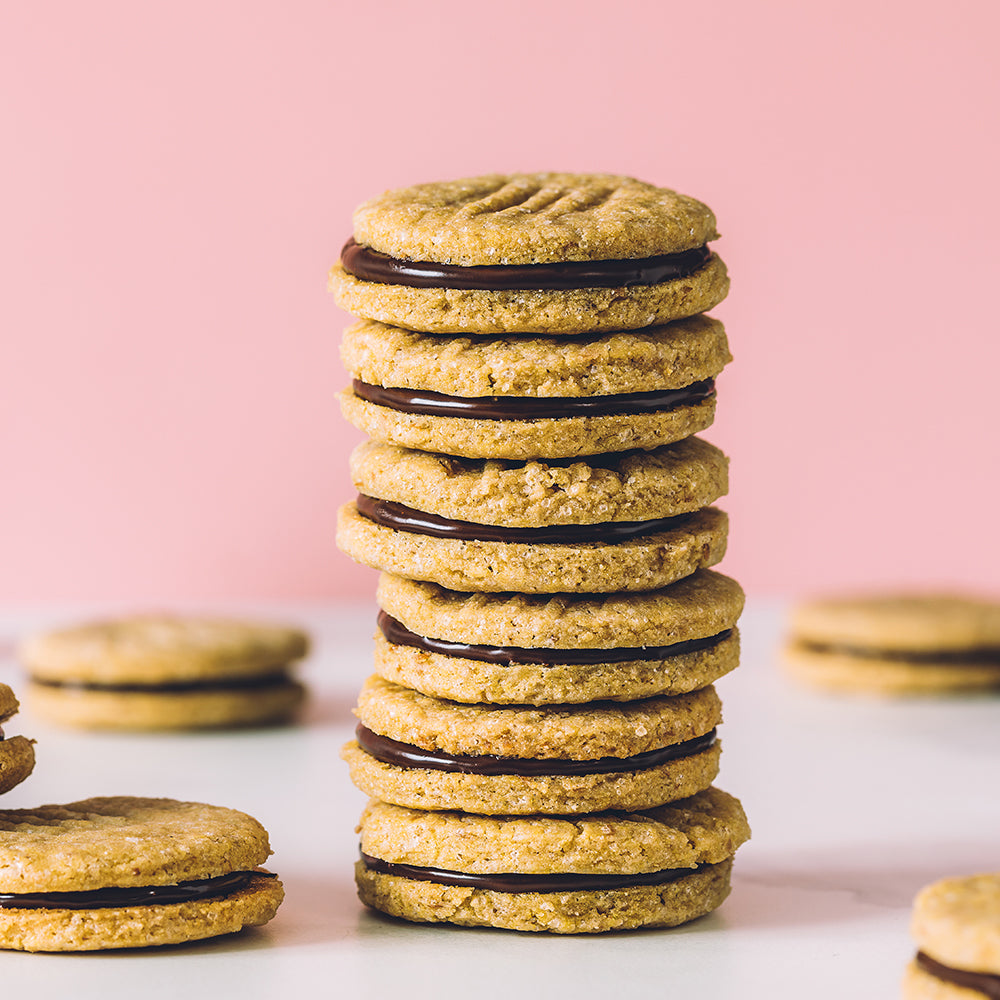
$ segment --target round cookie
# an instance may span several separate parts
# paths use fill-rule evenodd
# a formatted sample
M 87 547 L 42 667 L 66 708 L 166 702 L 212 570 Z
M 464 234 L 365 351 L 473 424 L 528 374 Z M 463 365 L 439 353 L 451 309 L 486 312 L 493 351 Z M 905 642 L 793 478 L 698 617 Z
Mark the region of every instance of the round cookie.
M 328 279 L 338 305 L 354 315 L 416 330 L 438 333 L 519 333 L 568 334 L 642 328 L 705 312 L 724 299 L 729 287 L 725 266 L 705 245 L 717 236 L 714 217 L 706 205 L 673 191 L 622 176 L 553 173 L 482 176 L 391 191 L 360 206 L 354 216 L 354 235 Z
M 251 817 L 231 809 L 165 799 L 110 797 L 36 808 L 0 811 L 0 948 L 34 951 L 79 951 L 170 944 L 220 935 L 263 924 L 273 917 L 283 897 L 280 881 L 257 868 L 271 854 L 266 831 Z
M 425 694 L 460 702 L 545 705 L 607 700 L 629 701 L 652 696 L 682 694 L 711 684 L 739 663 L 739 636 L 735 626 L 743 607 L 743 593 L 736 581 L 708 570 L 702 570 L 662 590 L 630 595 L 533 597 L 516 594 L 469 594 L 447 591 L 436 585 L 383 574 L 377 591 L 381 612 L 375 642 L 375 671 L 382 677 Z
M 547 593 L 645 591 L 662 587 L 720 561 L 725 553 L 728 524 L 726 514 L 712 506 L 662 522 L 627 523 L 621 529 L 612 521 L 597 526 L 603 536 L 621 531 L 623 541 L 549 541 L 549 532 L 536 541 L 493 540 L 488 526 L 450 520 L 441 526 L 440 520 L 405 507 L 396 512 L 384 501 L 372 501 L 364 515 L 355 501 L 344 505 L 338 514 L 337 546 L 357 562 L 394 574 L 435 583 L 456 591 Z M 586 525 L 562 529 L 558 537 L 579 538 Z M 452 532 L 452 538 L 422 533 L 433 518 L 432 529 Z M 537 538 L 539 529 L 525 529 L 521 538 Z M 504 538 L 512 538 L 519 529 L 502 529 Z M 381 524 L 365 514 L 380 516 Z M 408 522 L 409 530 L 397 530 Z
M 924 888 L 915 898 L 911 931 L 919 949 L 918 955 L 908 968 L 904 981 L 904 995 L 908 1000 L 955 999 L 995 996 L 1000 992 L 1000 874 L 993 873 L 967 877 L 945 879 Z
M 353 483 L 361 495 L 397 503 L 445 518 L 506 527 L 543 527 L 549 525 L 593 524 L 609 521 L 641 521 L 675 516 L 709 506 L 728 491 L 728 463 L 722 451 L 707 442 L 695 437 L 648 452 L 627 452 L 568 462 L 467 460 L 372 442 L 361 443 L 352 453 L 350 463 Z
M 831 690 L 853 690 L 884 694 L 930 694 L 1000 688 L 1000 602 L 943 592 L 939 594 L 891 594 L 826 599 L 805 603 L 793 612 L 784 659 L 791 672 L 804 681 Z
M 355 868 L 360 898 L 368 905 L 403 919 L 561 933 L 585 933 L 650 926 L 675 926 L 712 911 L 729 892 L 729 870 L 734 852 L 751 834 L 738 800 L 712 787 L 680 802 L 626 815 L 616 812 L 569 818 L 543 816 L 498 818 L 451 812 L 427 812 L 371 801 L 360 823 L 362 859 Z
M 349 764 L 353 783 L 372 798 L 416 809 L 472 811 L 483 815 L 546 813 L 561 814 L 594 812 L 612 808 L 627 811 L 645 809 L 688 796 L 709 786 L 717 773 L 720 748 L 713 731 L 721 721 L 721 704 L 712 687 L 687 694 L 625 703 L 594 703 L 548 707 L 465 705 L 426 696 L 375 676 L 370 679 L 360 693 L 358 739 L 347 744 L 341 754 Z
M 32 773 L 35 761 L 33 745 L 34 741 L 21 736 L 6 737 L 0 729 L 0 794 L 8 791 L 20 783 Z M 18 700 L 8 685 L 0 683 L 0 724 L 4 724 L 17 713 L 19 706 Z
M 341 349 L 343 363 L 356 382 L 340 397 L 345 417 L 375 439 L 422 450 L 474 458 L 562 458 L 638 448 L 648 449 L 689 436 L 711 424 L 715 407 L 714 379 L 731 358 L 722 324 L 704 315 L 645 330 L 574 338 L 538 337 L 448 337 L 421 334 L 366 321 L 347 330 Z
M 18 653 L 30 676 L 29 694 L 37 711 L 54 722 L 93 729 L 184 729 L 269 724 L 289 720 L 304 698 L 304 687 L 289 675 L 290 665 L 308 652 L 308 637 L 298 629 L 270 624 L 225 619 L 166 615 L 145 615 L 90 623 L 32 636 L 23 642 Z

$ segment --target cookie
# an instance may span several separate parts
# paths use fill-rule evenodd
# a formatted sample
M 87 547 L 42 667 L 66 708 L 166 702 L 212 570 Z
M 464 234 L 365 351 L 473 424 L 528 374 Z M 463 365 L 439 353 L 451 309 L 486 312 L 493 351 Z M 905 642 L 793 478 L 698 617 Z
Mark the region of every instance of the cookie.
M 911 931 L 920 950 L 906 972 L 903 991 L 908 1000 L 958 1000 L 1000 996 L 1000 874 L 993 873 L 960 878 L 946 879 L 925 887 L 915 898 Z
M 832 690 L 854 690 L 885 694 L 933 694 L 1000 687 L 1000 603 L 972 597 L 943 593 L 939 594 L 892 594 L 819 600 L 802 605 L 793 614 L 785 657 L 790 671 L 806 682 Z
M 35 710 L 56 723 L 95 729 L 186 729 L 266 724 L 287 721 L 302 701 L 305 688 L 289 674 L 289 667 L 309 650 L 307 636 L 297 629 L 261 623 L 209 618 L 151 615 L 96 622 L 41 634 L 24 640 L 18 653 L 30 676 L 29 693 Z
M 552 817 L 498 818 L 452 812 L 425 812 L 372 801 L 364 812 L 360 825 L 362 857 L 355 868 L 360 899 L 373 908 L 407 920 L 559 933 L 582 933 L 679 925 L 715 910 L 728 895 L 732 856 L 751 833 L 739 801 L 719 789 L 709 788 L 679 802 L 628 815 L 613 812 L 569 818 Z
M 569 334 L 642 328 L 705 312 L 724 299 L 729 287 L 725 265 L 706 245 L 717 237 L 714 215 L 704 204 L 684 195 L 627 177 L 598 174 L 541 173 L 485 176 L 392 190 L 359 206 L 354 215 L 354 233 L 328 277 L 337 305 L 356 316 L 414 330 L 436 333 L 510 333 Z
M 20 783 L 32 773 L 35 761 L 33 741 L 23 736 L 6 737 L 0 728 L 0 794 L 8 791 Z M 5 684 L 0 683 L 0 724 L 5 724 L 18 712 L 19 703 L 11 688 Z
M 545 705 L 607 700 L 628 701 L 660 695 L 682 694 L 709 685 L 739 664 L 739 637 L 736 624 L 743 607 L 743 592 L 734 580 L 709 570 L 701 570 L 669 587 L 642 594 L 589 596 L 456 593 L 435 585 L 383 574 L 378 585 L 379 627 L 375 639 L 375 670 L 380 676 L 421 693 L 458 702 Z
M 715 408 L 714 380 L 731 358 L 722 324 L 703 315 L 646 330 L 577 337 L 461 337 L 420 334 L 366 320 L 346 330 L 341 349 L 342 361 L 355 382 L 341 397 L 343 416 L 374 439 L 421 450 L 473 458 L 563 458 L 640 448 L 649 449 L 688 437 L 712 424 Z
M 341 754 L 348 763 L 354 784 L 371 797 L 399 805 L 428 810 L 456 810 L 487 815 L 544 813 L 557 814 L 585 813 L 613 809 L 633 811 L 657 806 L 707 788 L 717 774 L 720 749 L 714 730 L 721 721 L 721 704 L 712 686 L 683 695 L 621 703 L 594 703 L 548 707 L 469 705 L 432 698 L 375 676 L 364 685 L 359 698 L 357 739 L 347 744 Z
M 0 948 L 30 951 L 84 951 L 172 944 L 226 934 L 266 923 L 274 916 L 283 896 L 282 884 L 271 874 L 258 868 L 271 853 L 266 832 L 256 819 L 231 809 L 167 799 L 108 797 L 29 809 L 0 811 Z

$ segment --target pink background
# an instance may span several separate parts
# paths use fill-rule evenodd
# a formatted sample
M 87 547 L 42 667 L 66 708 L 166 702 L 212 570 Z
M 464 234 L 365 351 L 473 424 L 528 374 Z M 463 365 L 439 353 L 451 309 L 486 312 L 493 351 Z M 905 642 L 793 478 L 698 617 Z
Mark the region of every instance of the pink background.
M 998 589 L 998 342 L 993 297 L 998 281 L 997 5 L 990 0 L 676 3 L 514 2 L 496 6 L 451 0 L 367 3 L 94 0 L 8 5 L 0 51 L 2 391 L 0 395 L 0 598 L 8 601 L 300 599 L 371 595 L 376 578 L 335 551 L 335 507 L 350 495 L 346 455 L 360 436 L 342 421 L 333 395 L 344 382 L 336 345 L 346 319 L 325 292 L 325 273 L 349 232 L 352 206 L 388 187 L 484 172 L 544 169 L 622 171 L 697 195 L 716 209 L 734 290 L 720 309 L 737 361 L 720 381 L 720 415 L 709 437 L 732 455 L 732 543 L 724 568 L 758 595 L 905 581 Z

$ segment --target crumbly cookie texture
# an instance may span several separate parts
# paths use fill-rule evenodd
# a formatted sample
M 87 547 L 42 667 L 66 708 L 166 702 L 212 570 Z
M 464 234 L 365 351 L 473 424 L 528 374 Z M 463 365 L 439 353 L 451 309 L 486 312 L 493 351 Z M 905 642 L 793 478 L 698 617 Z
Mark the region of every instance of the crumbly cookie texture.
M 481 775 L 399 767 L 376 760 L 351 740 L 340 753 L 348 764 L 352 782 L 364 793 L 379 800 L 417 809 L 432 810 L 455 810 L 486 815 L 569 814 L 595 813 L 611 809 L 629 812 L 648 809 L 692 795 L 710 786 L 718 772 L 721 748 L 718 743 L 704 751 L 641 770 L 562 776 Z
M 210 618 L 163 615 L 142 615 L 122 619 L 87 623 L 74 627 L 47 632 L 26 639 L 20 646 L 19 657 L 33 676 L 49 679 L 113 683 L 150 683 L 267 673 L 305 655 L 308 647 L 307 636 L 298 629 L 262 623 Z
M 363 853 L 393 863 L 481 874 L 498 873 L 645 873 L 725 861 L 751 834 L 740 801 L 719 789 L 712 787 L 683 800 L 644 812 L 625 814 L 614 812 L 570 818 L 540 816 L 508 819 L 453 812 L 430 812 L 408 809 L 372 800 L 365 809 L 359 825 Z
M 275 915 L 284 895 L 280 881 L 259 874 L 246 888 L 220 898 L 176 904 L 138 906 L 87 910 L 47 909 L 0 909 L 0 948 L 33 952 L 72 952 L 168 945 L 218 936 L 265 924 Z
M 368 441 L 358 446 L 351 455 L 351 474 L 355 486 L 363 495 L 401 503 L 415 509 L 453 519 L 513 527 L 535 527 L 545 525 L 649 520 L 689 512 L 711 504 L 728 491 L 728 462 L 721 451 L 707 442 L 695 437 L 648 452 L 617 453 L 594 460 L 578 460 L 570 463 L 481 461 L 465 460 Z
M 23 781 L 32 773 L 35 764 L 34 741 L 19 735 L 0 740 L 0 794 L 5 793 Z
M 35 683 L 29 685 L 28 696 L 36 714 L 54 723 L 83 729 L 133 731 L 186 730 L 268 725 L 290 721 L 305 698 L 305 687 L 293 680 L 287 679 L 266 687 L 242 689 L 237 688 L 176 692 L 146 692 L 78 689 L 70 687 L 63 688 Z
M 358 563 L 406 577 L 436 583 L 453 590 L 533 593 L 646 591 L 664 586 L 721 560 L 726 548 L 728 522 L 725 514 L 712 506 L 689 514 L 680 526 L 614 544 L 531 544 L 440 538 L 386 528 L 361 515 L 352 501 L 338 512 L 337 546 Z
M 462 704 L 430 697 L 373 675 L 360 692 L 356 713 L 365 727 L 385 737 L 428 750 L 457 755 L 492 755 L 511 758 L 567 760 L 591 760 L 609 757 L 623 758 L 679 743 L 709 732 L 721 722 L 721 702 L 712 686 L 687 694 L 621 703 L 594 703 L 537 708 Z
M 464 703 L 549 705 L 582 703 L 601 700 L 628 701 L 662 695 L 675 695 L 705 687 L 735 668 L 739 661 L 739 637 L 736 630 L 711 647 L 665 658 L 579 665 L 496 663 L 428 652 L 415 647 L 390 643 L 380 632 L 375 635 L 374 668 L 379 676 L 427 695 Z
M 345 332 L 341 346 L 342 363 L 352 377 L 371 385 L 432 391 L 454 396 L 582 397 L 677 389 L 717 376 L 731 359 L 723 324 L 707 316 L 699 315 L 667 325 L 626 332 L 617 331 L 595 337 L 560 338 L 537 336 L 483 337 L 427 335 L 370 321 L 358 322 Z
M 5 723 L 14 715 L 19 711 L 19 702 L 13 690 L 6 684 L 0 683 L 0 723 Z
M 209 878 L 241 870 L 253 870 L 271 854 L 266 830 L 255 819 L 237 810 L 191 802 L 129 797 L 102 797 L 60 805 L 45 805 L 34 809 L 0 810 L 0 892 L 10 893 L 94 890 L 111 886 L 167 885 L 182 881 Z
M 585 892 L 509 893 L 442 885 L 370 872 L 361 861 L 355 866 L 359 897 L 366 905 L 396 917 L 417 922 L 444 922 L 467 926 L 482 926 L 521 931 L 546 931 L 552 933 L 593 933 L 649 927 L 674 927 L 716 910 L 730 893 L 731 861 L 725 861 L 659 886 Z
M 918 696 L 981 691 L 1000 688 L 1000 662 L 965 663 L 943 662 L 908 662 L 880 657 L 876 651 L 869 655 L 860 655 L 832 650 L 819 651 L 804 643 L 790 642 L 783 651 L 783 661 L 791 675 L 811 686 L 834 692 L 855 692 L 889 696 L 906 695 Z
M 925 652 L 1000 649 L 1000 602 L 978 597 L 942 593 L 938 594 L 892 594 L 824 599 L 806 603 L 794 610 L 789 629 L 797 640 L 813 643 L 856 647 L 862 649 Z
M 710 570 L 701 570 L 663 589 L 640 594 L 574 595 L 535 595 L 519 593 L 463 593 L 385 573 L 380 578 L 377 593 L 379 606 L 414 632 L 426 636 L 471 644 L 539 648 L 605 648 L 662 645 L 715 635 L 734 625 L 743 609 L 745 595 L 736 580 Z
M 644 413 L 600 415 L 520 420 L 473 419 L 404 412 L 361 399 L 350 388 L 340 394 L 341 411 L 346 420 L 375 440 L 410 448 L 474 459 L 491 458 L 517 460 L 569 458 L 638 449 L 652 449 L 684 439 L 709 427 L 715 418 L 716 400 L 711 396 L 699 402 Z
M 965 877 L 944 879 L 921 889 L 914 902 L 911 930 L 919 949 L 940 963 L 954 968 L 1000 975 L 1000 872 Z
M 452 334 L 494 334 L 513 333 L 564 335 L 638 329 L 664 324 L 708 311 L 725 299 L 730 286 L 726 266 L 715 253 L 705 265 L 691 275 L 658 284 L 567 290 L 472 290 L 441 288 L 419 288 L 362 281 L 337 264 L 329 271 L 328 288 L 339 307 L 355 316 L 417 331 Z
M 703 203 L 675 191 L 620 175 L 546 172 L 527 174 L 495 174 L 393 189 L 360 205 L 353 214 L 354 236 L 359 243 L 394 257 L 467 266 L 529 264 L 557 261 L 638 258 L 674 253 L 697 247 L 717 237 L 714 214 Z

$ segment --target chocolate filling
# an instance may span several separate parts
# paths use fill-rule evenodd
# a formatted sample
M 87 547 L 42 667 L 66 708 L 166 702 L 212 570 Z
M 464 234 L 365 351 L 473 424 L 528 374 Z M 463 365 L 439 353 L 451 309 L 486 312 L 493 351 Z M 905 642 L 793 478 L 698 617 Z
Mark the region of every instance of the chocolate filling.
M 623 889 L 635 886 L 658 886 L 695 873 L 700 868 L 670 869 L 650 873 L 630 874 L 585 874 L 571 873 L 537 874 L 514 873 L 476 874 L 387 862 L 361 852 L 361 858 L 366 867 L 376 873 L 447 885 L 482 889 L 506 893 L 592 891 Z
M 1000 665 L 1000 648 L 995 647 L 961 650 L 897 650 L 855 646 L 844 644 L 811 642 L 803 640 L 802 645 L 811 651 L 824 654 L 862 657 L 903 663 L 922 664 L 935 664 L 940 663 L 957 665 L 968 664 Z
M 357 243 L 352 236 L 341 250 L 341 263 L 345 270 L 364 281 L 420 288 L 445 288 L 475 290 L 565 290 L 659 284 L 694 274 L 708 262 L 713 254 L 706 245 L 677 253 L 644 258 L 589 261 L 569 261 L 523 265 L 487 265 L 465 266 L 398 259 Z
M 529 777 L 585 775 L 639 771 L 707 750 L 715 743 L 715 730 L 689 740 L 624 758 L 606 757 L 591 760 L 541 759 L 503 757 L 492 755 L 455 755 L 440 751 L 433 751 L 396 741 L 373 732 L 360 723 L 355 731 L 360 748 L 384 763 L 405 768 L 417 768 L 467 774 L 491 776 L 512 775 Z
M 92 890 L 42 893 L 0 893 L 0 909 L 21 908 L 54 909 L 95 909 L 150 905 L 166 905 L 229 895 L 247 887 L 255 877 L 276 878 L 272 872 L 238 871 L 229 874 L 207 879 L 185 881 L 172 885 L 129 887 L 110 887 Z
M 570 544 L 599 543 L 612 544 L 678 527 L 688 519 L 688 514 L 643 521 L 616 521 L 593 524 L 560 525 L 526 528 L 507 527 L 454 520 L 419 511 L 396 502 L 375 499 L 361 494 L 356 498 L 359 513 L 383 527 L 440 538 L 528 544 Z
M 67 690 L 119 693 L 145 693 L 154 694 L 241 691 L 261 690 L 286 684 L 290 680 L 285 672 L 255 676 L 208 679 L 201 681 L 167 682 L 155 684 L 87 682 L 82 681 L 56 680 L 35 677 L 31 678 L 33 684 Z
M 505 396 L 462 397 L 422 390 L 376 386 L 354 379 L 352 386 L 355 395 L 371 403 L 407 413 L 470 419 L 508 420 L 565 419 L 576 417 L 635 414 L 667 411 L 681 406 L 698 404 L 716 396 L 713 379 L 701 381 L 679 389 L 584 397 L 539 397 Z
M 716 635 L 663 646 L 564 649 L 544 648 L 499 647 L 469 644 L 425 637 L 415 633 L 384 611 L 379 611 L 378 626 L 384 637 L 393 644 L 415 647 L 433 653 L 485 662 L 504 664 L 586 665 L 635 661 L 653 661 L 711 648 L 732 634 L 731 628 Z
M 929 974 L 939 979 L 963 988 L 978 991 L 991 1000 L 1000 1000 L 1000 975 L 953 968 L 938 962 L 922 952 L 918 952 L 916 959 L 918 966 Z

